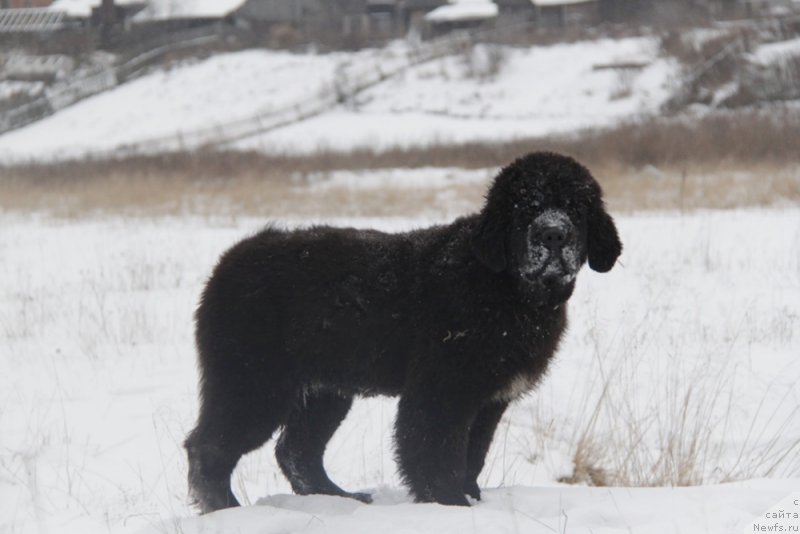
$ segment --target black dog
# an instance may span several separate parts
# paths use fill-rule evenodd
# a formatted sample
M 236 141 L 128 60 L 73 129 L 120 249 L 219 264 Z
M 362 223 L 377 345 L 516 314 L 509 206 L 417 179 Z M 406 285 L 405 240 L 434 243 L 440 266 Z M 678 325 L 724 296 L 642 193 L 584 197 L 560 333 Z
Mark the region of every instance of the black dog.
M 278 462 L 296 494 L 339 494 L 370 502 L 370 495 L 346 493 L 327 477 L 322 462 L 326 444 L 350 408 L 354 395 L 400 395 L 395 440 L 400 471 L 416 500 L 468 506 L 465 495 L 480 498 L 477 480 L 495 429 L 508 403 L 535 386 L 553 355 L 566 324 L 565 303 L 572 293 L 578 270 L 587 260 L 592 270 L 610 271 L 622 249 L 613 220 L 605 211 L 600 187 L 587 170 L 573 159 L 552 153 L 533 153 L 514 162 L 497 175 L 481 212 L 441 226 L 397 234 L 322 226 L 291 231 L 268 228 L 234 246 L 222 258 L 206 286 L 196 317 L 202 396 L 198 423 L 187 439 L 190 491 L 204 513 L 238 504 L 230 489 L 230 476 L 240 457 L 264 444 L 283 425 L 276 449 Z

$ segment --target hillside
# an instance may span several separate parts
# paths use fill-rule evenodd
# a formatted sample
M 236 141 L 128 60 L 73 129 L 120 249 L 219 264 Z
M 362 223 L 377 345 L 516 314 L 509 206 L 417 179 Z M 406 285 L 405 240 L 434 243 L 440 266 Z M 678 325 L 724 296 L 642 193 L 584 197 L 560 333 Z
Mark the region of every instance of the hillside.
M 655 38 L 626 38 L 518 49 L 479 45 L 460 54 L 414 66 L 311 119 L 233 143 L 234 148 L 255 148 L 269 152 L 309 152 L 321 147 L 349 148 L 361 146 L 384 148 L 437 141 L 502 140 L 609 125 L 619 121 L 657 112 L 669 95 L 677 64 L 660 56 Z M 223 139 L 232 122 L 330 97 L 353 70 L 378 69 L 393 63 L 406 45 L 396 44 L 384 50 L 320 55 L 254 50 L 224 54 L 160 70 L 79 103 L 27 127 L 0 136 L 0 161 L 48 159 L 108 153 L 127 145 L 151 142 L 155 150 L 164 146 L 191 146 L 191 133 L 200 128 L 219 132 Z M 638 64 L 641 68 L 614 68 L 614 66 Z

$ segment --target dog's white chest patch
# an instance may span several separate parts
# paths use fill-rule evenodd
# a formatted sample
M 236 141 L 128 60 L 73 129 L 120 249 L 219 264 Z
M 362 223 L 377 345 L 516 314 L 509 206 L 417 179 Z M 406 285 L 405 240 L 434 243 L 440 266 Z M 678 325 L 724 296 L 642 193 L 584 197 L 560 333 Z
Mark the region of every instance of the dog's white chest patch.
M 494 396 L 494 400 L 508 402 L 513 401 L 534 389 L 538 381 L 537 379 L 526 373 L 520 373 L 509 382 L 506 387 L 497 392 Z

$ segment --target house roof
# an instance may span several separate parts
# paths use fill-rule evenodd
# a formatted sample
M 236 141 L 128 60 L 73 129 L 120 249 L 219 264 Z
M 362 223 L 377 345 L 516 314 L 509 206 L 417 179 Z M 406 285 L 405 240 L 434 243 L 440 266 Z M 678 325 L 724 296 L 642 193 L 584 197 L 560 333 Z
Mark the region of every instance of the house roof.
M 69 17 L 80 18 L 86 18 L 91 15 L 92 9 L 100 6 L 102 0 L 55 0 L 47 9 L 64 13 Z M 115 4 L 120 6 L 137 5 L 145 4 L 147 0 L 115 0 Z
M 221 18 L 228 15 L 245 3 L 245 0 L 150 0 L 147 7 L 135 17 L 135 21 L 162 20 L 177 18 Z
M 478 20 L 482 20 L 496 17 L 498 13 L 498 6 L 493 2 L 489 0 L 450 0 L 449 4 L 436 8 L 425 15 L 425 20 L 432 23 L 453 22 L 457 21 Z
M 134 5 L 145 5 L 144 9 L 135 16 L 136 20 L 160 20 L 174 18 L 209 18 L 224 17 L 243 4 L 245 0 L 115 0 L 115 4 L 119 6 Z M 101 0 L 55 0 L 48 8 L 52 10 L 64 12 L 71 17 L 81 18 L 90 16 L 93 8 L 100 7 Z
M 588 3 L 596 1 L 597 0 L 531 0 L 531 3 L 538 7 L 546 7 L 568 5 Z

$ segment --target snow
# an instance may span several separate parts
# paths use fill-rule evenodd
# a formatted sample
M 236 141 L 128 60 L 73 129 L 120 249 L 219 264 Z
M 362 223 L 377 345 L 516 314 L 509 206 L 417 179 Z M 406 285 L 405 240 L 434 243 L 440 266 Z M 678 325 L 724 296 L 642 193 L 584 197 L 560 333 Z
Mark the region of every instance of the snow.
M 531 0 L 534 5 L 541 7 L 557 6 L 579 4 L 593 2 L 597 0 Z
M 336 61 L 335 56 L 296 55 L 288 53 L 253 50 L 216 56 L 204 61 L 188 63 L 177 69 L 159 71 L 78 103 L 48 118 L 0 137 L 0 153 L 20 156 L 47 153 L 72 155 L 88 149 L 103 150 L 170 133 L 214 126 L 220 122 L 240 119 L 259 113 L 292 105 L 299 99 L 313 98 L 324 84 L 333 78 Z
M 783 59 L 800 56 L 800 38 L 796 38 L 774 43 L 764 44 L 761 45 L 749 56 L 754 62 L 763 65 L 769 65 Z
M 373 506 L 328 496 L 293 497 L 271 454 L 272 444 L 242 459 L 234 476 L 234 490 L 248 506 L 197 518 L 187 505 L 186 468 L 181 442 L 196 417 L 196 375 L 191 320 L 200 290 L 220 252 L 269 220 L 231 215 L 158 217 L 105 215 L 63 220 L 39 213 L 0 213 L 0 369 L 0 500 L 0 531 L 12 533 L 175 532 L 187 533 L 355 532 L 541 532 L 612 533 L 737 532 L 800 486 L 800 388 L 800 211 L 787 209 L 617 215 L 625 250 L 618 266 L 606 275 L 582 270 L 570 306 L 570 328 L 550 372 L 536 392 L 514 403 L 501 423 L 480 481 L 486 499 L 468 509 L 412 504 L 400 485 L 391 452 L 391 426 L 396 404 L 393 399 L 360 399 L 333 439 L 324 459 L 332 478 L 348 490 L 375 492 Z M 700 485 L 695 487 L 589 487 L 556 482 L 573 473 L 575 448 L 581 436 L 590 436 L 597 466 L 651 486 L 689 472 Z M 327 222 L 396 231 L 442 221 L 437 216 L 408 218 L 338 219 Z M 446 186 L 457 172 L 447 169 L 434 181 Z M 672 453 L 685 462 L 667 474 Z M 281 225 L 306 225 L 315 221 L 287 218 Z M 344 172 L 330 179 L 358 187 Z M 482 179 L 474 170 L 465 179 Z
M 11 97 L 12 95 L 19 94 L 26 94 L 32 97 L 42 92 L 44 88 L 44 82 L 33 82 L 10 80 L 5 80 L 0 83 L 0 100 Z
M 154 20 L 176 18 L 222 18 L 230 14 L 244 4 L 245 0 L 150 0 L 146 8 L 135 16 L 134 21 L 139 22 Z
M 102 0 L 56 0 L 49 5 L 49 9 L 55 11 L 63 11 L 69 16 L 79 18 L 85 18 L 90 16 L 93 9 L 99 7 Z M 145 3 L 141 0 L 115 0 L 116 5 L 141 4 Z
M 525 532 L 531 534 L 561 532 L 580 534 L 641 532 L 651 534 L 682 532 L 733 532 L 794 488 L 787 482 L 762 489 L 732 486 L 714 489 L 702 488 L 659 490 L 638 488 L 615 491 L 604 488 L 534 488 L 516 487 L 489 491 L 479 507 L 468 509 L 396 502 L 391 494 L 385 503 L 380 495 L 377 503 L 367 505 L 333 497 L 317 497 L 307 498 L 284 495 L 264 500 L 251 509 L 219 512 L 208 518 L 186 520 L 145 530 L 141 533 L 184 532 L 257 532 L 265 534 L 286 532 L 345 533 L 405 532 L 439 534 L 472 532 L 501 533 Z
M 359 94 L 353 101 L 336 107 L 316 117 L 237 142 L 231 146 L 275 152 L 307 153 L 321 149 L 386 148 L 454 141 L 507 140 L 604 126 L 657 112 L 670 93 L 677 66 L 658 55 L 657 41 L 647 38 L 604 40 L 521 49 L 501 49 L 508 60 L 495 78 L 471 74 L 483 53 L 478 46 L 472 54 L 449 57 L 413 67 Z M 247 51 L 220 55 L 159 71 L 83 101 L 41 121 L 0 136 L 0 161 L 27 159 L 54 159 L 114 150 L 125 145 L 171 136 L 177 145 L 183 143 L 187 132 L 208 128 L 224 132 L 226 124 L 270 111 L 284 110 L 331 94 L 346 65 L 392 64 L 404 50 L 395 46 L 381 51 L 319 55 L 263 51 Z M 594 70 L 595 65 L 626 61 L 632 57 L 651 61 L 641 72 L 622 74 L 610 69 Z
M 245 0 L 114 0 L 117 5 L 138 4 L 146 5 L 144 10 L 136 15 L 135 20 L 140 21 L 173 18 L 220 18 L 229 14 L 243 4 Z M 69 16 L 82 18 L 91 16 L 92 9 L 100 6 L 102 0 L 56 0 L 48 7 L 53 10 L 66 12 Z
M 465 76 L 464 57 L 453 57 L 412 68 L 405 73 L 360 94 L 349 107 L 341 107 L 323 115 L 236 143 L 234 147 L 275 152 L 309 153 L 322 149 L 376 148 L 381 149 L 467 141 L 500 141 L 562 133 L 572 133 L 582 129 L 606 126 L 657 112 L 670 95 L 669 83 L 677 68 L 672 62 L 657 57 L 656 43 L 649 39 L 624 39 L 619 41 L 603 40 L 508 51 L 507 65 L 496 79 L 482 80 Z M 612 69 L 594 70 L 595 65 L 627 61 L 649 59 L 649 66 L 627 78 Z
M 451 0 L 450 3 L 436 8 L 425 15 L 425 20 L 432 23 L 439 23 L 488 19 L 496 17 L 498 13 L 498 6 L 493 2 L 489 0 Z

